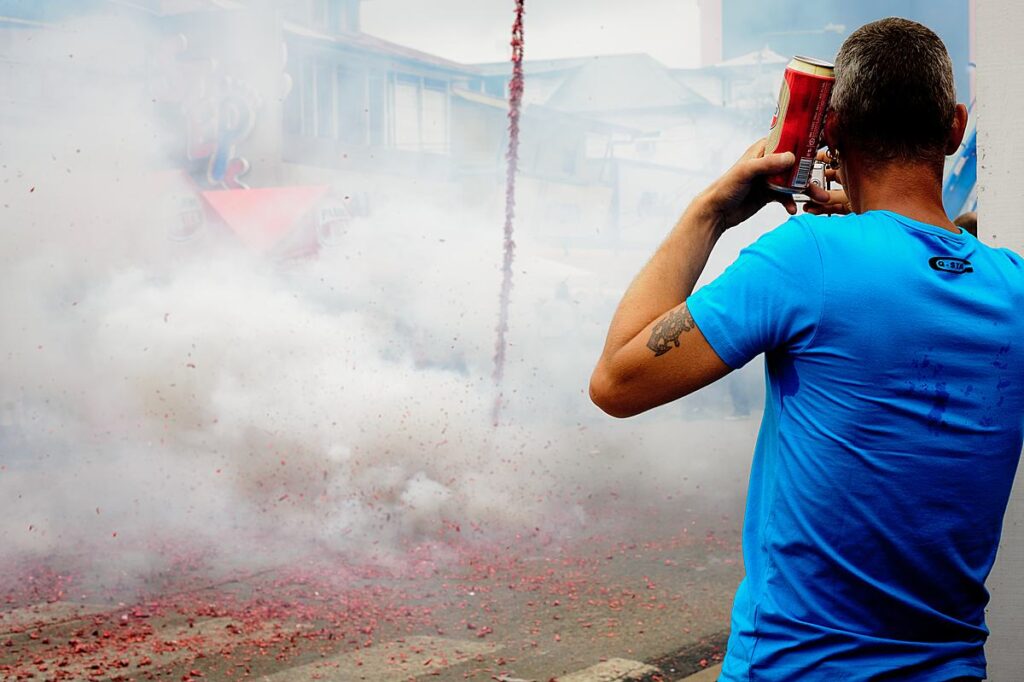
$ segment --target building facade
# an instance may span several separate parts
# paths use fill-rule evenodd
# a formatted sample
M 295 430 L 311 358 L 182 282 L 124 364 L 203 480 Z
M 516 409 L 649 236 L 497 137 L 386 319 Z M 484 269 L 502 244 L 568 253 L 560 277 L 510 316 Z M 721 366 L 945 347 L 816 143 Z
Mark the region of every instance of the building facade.
M 362 33 L 358 0 L 52 0 L 44 4 L 0 0 L 0 67 L 10 83 L 0 120 L 31 119 L 39 110 L 61 106 L 62 81 L 93 82 L 97 94 L 115 90 L 157 116 L 166 141 L 162 169 L 179 180 L 180 240 L 209 227 L 291 253 L 307 253 L 326 232 L 323 224 L 374 213 L 377 207 L 418 197 L 489 210 L 502 207 L 507 141 L 507 88 L 511 64 L 462 64 Z M 735 116 L 650 56 L 640 54 L 529 62 L 519 161 L 519 214 L 524 231 L 555 242 L 618 240 L 643 221 L 665 221 L 733 150 L 704 148 L 715 125 L 736 125 Z M 36 35 L 96 31 L 95 16 L 124 22 L 116 30 L 117 56 L 90 64 L 70 59 L 55 63 L 26 48 Z M 295 205 L 271 225 L 262 218 L 278 199 Z M 289 222 L 302 223 L 303 239 L 289 234 Z

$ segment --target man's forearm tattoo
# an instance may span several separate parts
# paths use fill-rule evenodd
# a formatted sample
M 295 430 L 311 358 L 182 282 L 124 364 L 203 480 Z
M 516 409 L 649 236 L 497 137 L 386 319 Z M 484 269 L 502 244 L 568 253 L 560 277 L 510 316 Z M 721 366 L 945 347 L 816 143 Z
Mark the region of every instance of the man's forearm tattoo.
M 647 347 L 653 351 L 655 356 L 659 356 L 680 345 L 679 338 L 683 332 L 691 331 L 696 325 L 685 303 L 681 307 L 671 312 L 654 326 L 650 339 L 647 343 Z

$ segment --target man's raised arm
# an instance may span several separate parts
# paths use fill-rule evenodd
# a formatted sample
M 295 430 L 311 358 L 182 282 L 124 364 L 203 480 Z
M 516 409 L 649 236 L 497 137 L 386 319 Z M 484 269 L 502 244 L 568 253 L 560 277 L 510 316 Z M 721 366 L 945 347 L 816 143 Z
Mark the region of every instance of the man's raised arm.
M 704 268 L 712 248 L 725 230 L 744 221 L 770 201 L 782 201 L 788 212 L 794 215 L 796 207 L 792 199 L 770 192 L 762 177 L 787 169 L 795 162 L 791 153 L 764 156 L 764 139 L 748 149 L 740 160 L 692 202 L 666 239 L 634 280 L 622 298 L 611 323 L 604 349 L 591 377 L 590 395 L 595 404 L 613 417 L 631 416 L 686 395 L 724 376 L 731 370 L 713 350 L 693 321 L 685 304 Z

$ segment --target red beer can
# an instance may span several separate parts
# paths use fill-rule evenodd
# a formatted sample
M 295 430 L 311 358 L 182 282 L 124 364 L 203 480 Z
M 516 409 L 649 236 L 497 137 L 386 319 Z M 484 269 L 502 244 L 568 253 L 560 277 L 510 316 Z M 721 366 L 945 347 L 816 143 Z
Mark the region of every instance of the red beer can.
M 772 120 L 764 154 L 791 152 L 796 156 L 796 163 L 786 171 L 767 178 L 768 186 L 780 192 L 792 194 L 805 190 L 809 186 L 834 80 L 834 64 L 808 57 L 796 56 L 787 65 L 775 114 Z

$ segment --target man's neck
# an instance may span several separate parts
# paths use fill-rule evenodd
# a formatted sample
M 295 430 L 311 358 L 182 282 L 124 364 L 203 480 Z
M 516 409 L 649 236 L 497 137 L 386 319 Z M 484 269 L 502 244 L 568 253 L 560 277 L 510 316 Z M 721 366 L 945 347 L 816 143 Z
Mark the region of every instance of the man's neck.
M 888 210 L 920 222 L 933 225 L 957 233 L 961 231 L 948 218 L 943 207 L 941 176 L 925 165 L 892 163 L 857 174 L 856 168 L 851 168 L 851 183 L 855 184 L 856 212 L 861 213 L 873 210 Z

